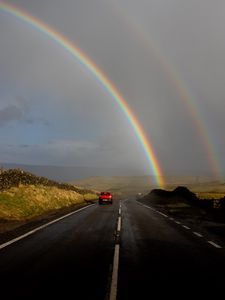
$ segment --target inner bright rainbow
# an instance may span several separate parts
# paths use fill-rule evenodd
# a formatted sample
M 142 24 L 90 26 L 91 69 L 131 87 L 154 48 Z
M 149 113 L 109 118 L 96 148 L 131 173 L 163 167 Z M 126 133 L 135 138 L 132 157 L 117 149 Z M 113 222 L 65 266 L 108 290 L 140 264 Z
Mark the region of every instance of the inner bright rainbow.
M 87 69 L 88 69 L 101 84 L 110 96 L 114 99 L 126 116 L 140 143 L 143 149 L 149 165 L 151 170 L 154 174 L 157 183 L 160 187 L 164 187 L 164 181 L 161 169 L 155 153 L 153 148 L 144 131 L 136 117 L 119 91 L 110 80 L 96 64 L 82 51 L 74 44 L 64 36 L 52 28 L 47 24 L 36 18 L 29 13 L 17 7 L 17 6 L 0 1 L 0 10 L 6 12 L 15 17 L 30 25 L 37 30 L 41 32 L 53 40 L 62 47 L 74 57 Z

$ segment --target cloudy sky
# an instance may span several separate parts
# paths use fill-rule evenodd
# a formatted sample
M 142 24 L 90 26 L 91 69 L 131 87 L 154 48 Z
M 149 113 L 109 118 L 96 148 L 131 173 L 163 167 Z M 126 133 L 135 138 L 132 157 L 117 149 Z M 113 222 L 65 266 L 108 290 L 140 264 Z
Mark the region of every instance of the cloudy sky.
M 183 174 L 202 175 L 225 173 L 225 61 L 224 57 L 225 49 L 224 29 L 225 25 L 225 2 L 221 0 L 77 0 L 17 0 L 5 2 L 17 5 L 65 36 L 87 54 L 105 73 L 121 92 L 142 126 L 155 151 L 162 169 L 167 174 L 179 173 Z M 47 165 L 107 167 L 119 167 L 135 169 L 140 173 L 147 174 L 151 173 L 142 148 L 124 114 L 109 94 L 105 91 L 90 72 L 53 41 L 24 22 L 0 10 L 0 161 L 26 164 Z

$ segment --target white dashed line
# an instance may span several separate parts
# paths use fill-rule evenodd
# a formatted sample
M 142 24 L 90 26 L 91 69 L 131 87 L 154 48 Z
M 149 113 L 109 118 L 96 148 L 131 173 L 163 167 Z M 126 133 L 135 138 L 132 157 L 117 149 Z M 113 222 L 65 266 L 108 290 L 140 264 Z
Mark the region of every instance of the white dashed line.
M 117 241 L 115 246 L 113 264 L 112 279 L 110 289 L 110 293 L 109 300 L 116 300 L 117 298 L 117 288 L 118 278 L 119 260 L 119 254 L 120 246 L 118 240 Z M 118 239 L 120 234 L 121 228 L 121 204 L 120 204 L 118 221 L 117 226 L 117 232 L 116 234 Z
M 184 225 L 181 226 L 184 228 L 190 230 L 190 228 L 188 226 Z
M 121 245 L 117 244 L 115 246 L 114 256 L 113 265 L 113 269 L 111 285 L 110 292 L 110 296 L 109 300 L 116 300 L 117 296 L 117 286 L 118 278 L 119 260 L 119 254 L 120 246 Z
M 169 219 L 173 221 L 174 221 L 174 218 L 170 217 Z
M 223 248 L 221 246 L 217 244 L 212 241 L 207 241 L 207 242 L 217 248 Z
M 119 215 L 117 227 L 117 231 L 120 232 L 121 230 L 121 218 Z
M 11 240 L 0 245 L 0 250 L 28 236 L 33 234 L 38 231 L 44 228 L 61 220 L 65 218 L 81 211 L 90 207 L 94 205 L 95 204 L 91 204 L 91 205 L 83 207 L 83 208 L 77 210 L 67 214 L 63 216 L 45 224 L 34 229 L 18 237 Z
M 197 232 L 193 232 L 196 236 L 201 237 L 203 237 L 203 235 Z

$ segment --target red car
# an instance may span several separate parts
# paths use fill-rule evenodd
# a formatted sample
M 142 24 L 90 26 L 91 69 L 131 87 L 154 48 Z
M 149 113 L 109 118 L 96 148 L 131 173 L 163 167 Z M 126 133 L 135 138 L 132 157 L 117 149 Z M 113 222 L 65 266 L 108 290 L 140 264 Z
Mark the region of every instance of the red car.
M 99 205 L 103 204 L 105 201 L 105 203 L 109 203 L 112 204 L 113 202 L 113 198 L 112 193 L 108 192 L 101 192 L 101 194 L 99 196 Z

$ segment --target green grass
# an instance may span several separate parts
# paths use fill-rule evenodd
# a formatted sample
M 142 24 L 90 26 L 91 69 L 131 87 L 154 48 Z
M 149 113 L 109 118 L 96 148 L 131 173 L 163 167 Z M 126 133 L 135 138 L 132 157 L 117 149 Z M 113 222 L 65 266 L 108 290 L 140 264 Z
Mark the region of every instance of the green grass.
M 170 203 L 166 205 L 168 208 L 173 209 L 188 208 L 190 207 L 190 205 L 186 203 L 180 202 L 178 203 Z
M 77 204 L 85 203 L 89 201 L 97 200 L 97 196 L 94 194 L 90 194 L 82 195 L 73 191 L 63 190 L 56 187 L 36 186 L 31 185 L 29 186 L 21 186 L 17 188 L 13 187 L 0 193 L 0 219 L 5 220 L 10 220 L 21 221 L 28 220 L 36 216 L 38 216 L 50 211 Z
M 219 200 L 224 198 L 225 197 L 225 193 L 213 192 L 197 192 L 196 194 L 199 199 L 212 200 Z
M 94 201 L 98 199 L 98 196 L 94 195 L 96 194 L 91 194 L 89 193 L 84 195 L 84 200 L 88 202 L 89 201 Z

